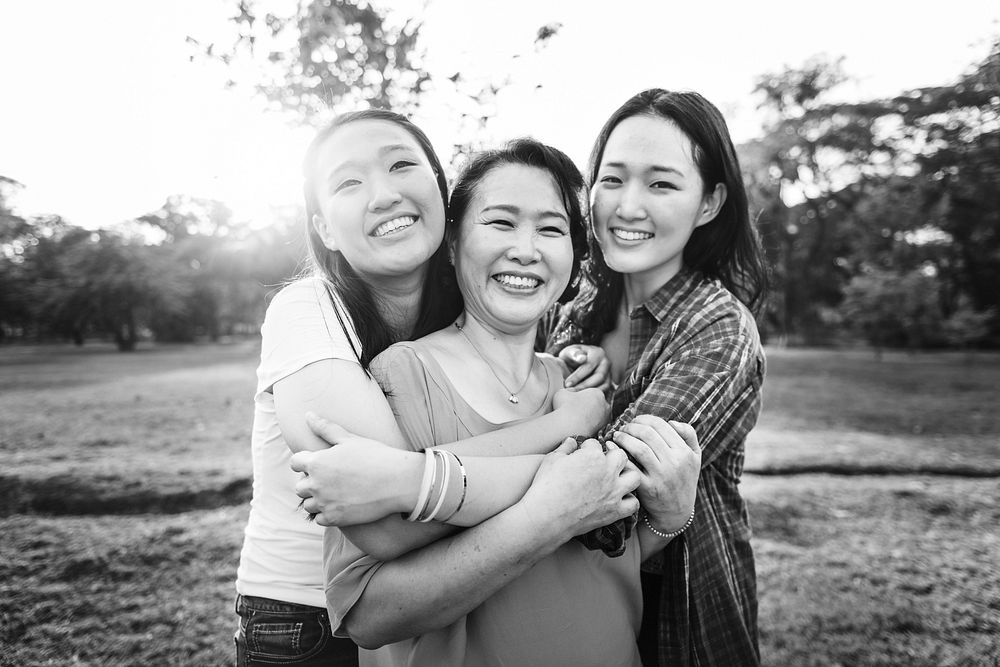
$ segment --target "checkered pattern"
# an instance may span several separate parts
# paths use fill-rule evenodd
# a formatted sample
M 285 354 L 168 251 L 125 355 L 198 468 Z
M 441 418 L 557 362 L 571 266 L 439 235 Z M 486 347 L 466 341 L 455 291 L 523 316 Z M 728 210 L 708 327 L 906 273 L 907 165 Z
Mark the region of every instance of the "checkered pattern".
M 719 283 L 696 272 L 682 271 L 647 301 L 632 310 L 628 376 L 615 391 L 612 401 L 613 421 L 602 435 L 619 428 L 638 414 L 650 414 L 693 424 L 703 450 L 702 471 L 698 487 L 694 521 L 689 529 L 643 566 L 663 575 L 659 630 L 659 664 L 672 666 L 759 665 L 756 586 L 749 520 L 738 486 L 743 467 L 745 438 L 759 416 L 765 361 L 754 321 L 745 307 Z M 549 352 L 556 352 L 571 343 L 600 344 L 586 338 L 565 309 L 550 334 Z M 621 534 L 624 525 L 616 524 L 580 539 L 612 554 L 624 540 Z

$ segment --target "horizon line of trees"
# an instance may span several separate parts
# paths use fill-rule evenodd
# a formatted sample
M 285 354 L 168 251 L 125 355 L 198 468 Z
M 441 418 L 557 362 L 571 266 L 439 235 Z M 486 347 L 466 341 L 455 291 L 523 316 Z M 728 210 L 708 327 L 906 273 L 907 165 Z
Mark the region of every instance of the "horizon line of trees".
M 847 103 L 829 102 L 847 79 L 841 60 L 821 57 L 759 77 L 755 91 L 766 119 L 762 136 L 737 148 L 773 275 L 773 292 L 759 322 L 764 339 L 789 344 L 834 344 L 862 339 L 876 347 L 1000 347 L 1000 37 L 985 58 L 951 84 L 905 91 L 894 97 Z M 267 293 L 295 274 L 304 253 L 300 208 L 275 209 L 271 226 L 255 228 L 235 220 L 224 203 L 174 195 L 161 208 L 124 225 L 96 231 L 80 229 L 57 216 L 21 217 L 10 204 L 22 184 L 0 175 L 0 340 L 72 340 L 80 344 L 91 335 L 109 337 L 127 351 L 144 335 L 159 341 L 187 341 L 258 330 Z M 257 15 L 253 1 L 241 0 L 234 8 L 232 44 L 207 44 L 191 37 L 192 57 L 208 58 L 230 68 L 249 61 L 260 66 L 255 90 L 302 123 L 317 123 L 328 109 L 374 106 L 414 109 L 429 86 L 451 86 L 464 101 L 462 119 L 473 122 L 471 139 L 455 148 L 454 160 L 487 138 L 496 94 L 510 79 L 485 80 L 459 71 L 442 83 L 423 71 L 419 21 L 394 23 L 377 6 L 356 0 L 316 0 L 301 3 L 293 16 Z M 558 33 L 560 24 L 547 24 L 536 32 L 536 56 Z

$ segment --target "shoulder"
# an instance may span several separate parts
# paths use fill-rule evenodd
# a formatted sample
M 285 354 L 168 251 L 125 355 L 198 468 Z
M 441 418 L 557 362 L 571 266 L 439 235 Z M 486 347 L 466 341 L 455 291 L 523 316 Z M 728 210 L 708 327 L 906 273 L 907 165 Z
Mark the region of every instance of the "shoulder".
M 755 320 L 746 306 L 717 280 L 704 278 L 694 282 L 670 315 L 673 331 L 679 342 L 686 342 L 700 349 L 730 350 L 733 354 L 742 357 L 759 353 L 761 345 Z
M 339 296 L 318 277 L 305 277 L 288 284 L 281 288 L 274 296 L 268 306 L 268 311 L 299 307 L 305 304 L 315 307 L 335 305 L 340 311 L 344 308 Z
M 370 366 L 370 370 L 382 386 L 387 389 L 389 383 L 396 385 L 425 372 L 425 367 L 422 359 L 423 355 L 417 342 L 404 341 L 391 345 L 373 359 Z

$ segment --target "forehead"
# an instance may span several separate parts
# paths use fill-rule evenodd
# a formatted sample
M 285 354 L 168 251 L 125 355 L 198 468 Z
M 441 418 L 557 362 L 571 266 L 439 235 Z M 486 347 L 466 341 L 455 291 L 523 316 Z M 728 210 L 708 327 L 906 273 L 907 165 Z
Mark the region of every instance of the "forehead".
M 377 159 L 391 149 L 409 150 L 422 155 L 422 149 L 414 136 L 400 125 L 390 121 L 369 119 L 351 122 L 333 131 L 321 145 L 318 154 L 318 164 L 328 168 L 334 168 L 338 165 L 347 162 Z
M 535 167 L 517 164 L 505 164 L 493 168 L 484 176 L 476 186 L 472 206 L 479 208 L 496 205 L 510 205 L 532 212 L 556 210 L 563 213 L 565 208 L 556 181 L 548 171 Z
M 628 165 L 647 166 L 655 165 L 678 168 L 687 173 L 695 166 L 693 145 L 689 137 L 673 122 L 664 118 L 647 115 L 636 115 L 621 121 L 610 134 L 602 156 L 602 164 L 614 162 Z

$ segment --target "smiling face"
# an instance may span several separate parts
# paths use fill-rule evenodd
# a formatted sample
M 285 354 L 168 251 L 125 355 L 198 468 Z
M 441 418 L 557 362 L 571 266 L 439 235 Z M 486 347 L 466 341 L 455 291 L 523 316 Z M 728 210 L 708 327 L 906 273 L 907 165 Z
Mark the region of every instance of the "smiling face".
M 363 120 L 349 123 L 334 131 L 322 144 L 316 162 L 315 194 L 320 213 L 313 217 L 312 223 L 327 249 L 340 251 L 358 274 L 375 284 L 386 278 L 422 277 L 429 259 L 440 245 L 444 231 L 444 206 L 433 169 L 415 138 L 401 126 L 385 120 Z
M 573 253 L 568 216 L 555 181 L 546 170 L 517 164 L 504 164 L 493 169 L 480 181 L 461 221 L 452 248 L 457 279 L 468 313 L 487 326 L 508 333 L 525 331 L 535 327 L 542 316 L 556 301 L 568 285 L 573 265 Z
M 601 159 L 591 197 L 594 232 L 608 267 L 626 275 L 626 284 L 638 299 L 648 298 L 682 268 L 684 248 L 695 228 L 712 221 L 725 198 L 725 187 L 720 185 L 708 193 L 695 162 L 692 143 L 685 133 L 669 120 L 648 115 L 636 115 L 621 121 L 610 134 Z

